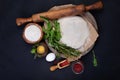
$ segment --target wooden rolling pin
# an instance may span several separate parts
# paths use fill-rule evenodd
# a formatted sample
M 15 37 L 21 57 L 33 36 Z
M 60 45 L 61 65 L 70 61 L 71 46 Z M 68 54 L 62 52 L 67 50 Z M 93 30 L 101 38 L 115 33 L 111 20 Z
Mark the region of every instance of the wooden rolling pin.
M 34 14 L 30 17 L 28 18 L 17 18 L 16 20 L 16 24 L 19 26 L 25 23 L 30 22 L 43 22 L 43 20 L 39 17 L 42 16 L 52 20 L 55 19 L 56 19 L 67 16 L 71 16 L 74 15 L 72 16 L 82 14 L 83 12 L 91 10 L 100 9 L 103 7 L 103 3 L 100 1 L 96 2 L 96 3 L 86 6 L 82 4 L 71 7 L 66 8 L 58 10 L 54 10 L 46 12 L 45 12 Z
M 64 68 L 70 65 L 70 63 L 66 58 L 65 60 L 58 62 L 57 65 L 52 66 L 50 67 L 50 71 L 55 71 L 57 68 L 60 69 Z

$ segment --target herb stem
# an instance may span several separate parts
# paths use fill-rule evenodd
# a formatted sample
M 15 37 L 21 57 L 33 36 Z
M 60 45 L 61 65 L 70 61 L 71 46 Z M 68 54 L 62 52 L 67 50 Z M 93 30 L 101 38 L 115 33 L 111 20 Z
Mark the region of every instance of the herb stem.
M 97 67 L 98 64 L 97 61 L 96 57 L 95 52 L 96 51 L 92 50 L 93 56 L 93 66 L 96 67 Z

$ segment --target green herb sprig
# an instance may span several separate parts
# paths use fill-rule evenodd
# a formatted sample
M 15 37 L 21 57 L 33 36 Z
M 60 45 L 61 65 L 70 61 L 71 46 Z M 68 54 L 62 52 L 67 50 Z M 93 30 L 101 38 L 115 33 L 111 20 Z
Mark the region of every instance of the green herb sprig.
M 93 66 L 96 67 L 97 67 L 98 64 L 97 61 L 94 50 L 92 51 L 93 55 Z

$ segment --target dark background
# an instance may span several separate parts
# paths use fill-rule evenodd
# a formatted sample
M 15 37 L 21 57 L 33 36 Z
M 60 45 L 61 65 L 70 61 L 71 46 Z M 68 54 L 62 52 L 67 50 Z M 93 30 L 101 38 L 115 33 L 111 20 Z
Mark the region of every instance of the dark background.
M 15 22 L 16 18 L 19 17 L 28 17 L 35 13 L 46 11 L 50 8 L 56 5 L 69 4 L 67 3 L 78 4 L 83 3 L 87 5 L 92 3 L 98 0 L 0 0 L 0 80 L 51 80 L 120 80 L 119 76 L 120 74 L 120 37 L 120 4 L 119 0 L 105 0 L 103 1 L 104 7 L 104 9 L 97 11 L 91 11 L 91 12 L 96 19 L 96 20 L 98 24 L 99 31 L 98 31 L 100 36 L 99 37 L 94 48 L 95 53 L 98 61 L 98 66 L 96 67 L 93 66 L 92 61 L 93 57 L 91 52 L 85 56 L 81 58 L 81 60 L 84 64 L 85 68 L 84 72 L 82 74 L 76 75 L 71 71 L 71 67 L 67 67 L 67 68 L 60 70 L 56 70 L 55 72 L 51 72 L 50 73 L 49 68 L 54 63 L 49 63 L 45 61 L 45 58 L 38 59 L 34 60 L 33 56 L 30 52 L 32 46 L 28 44 L 27 44 L 23 41 L 22 36 L 23 29 L 25 25 L 18 27 Z

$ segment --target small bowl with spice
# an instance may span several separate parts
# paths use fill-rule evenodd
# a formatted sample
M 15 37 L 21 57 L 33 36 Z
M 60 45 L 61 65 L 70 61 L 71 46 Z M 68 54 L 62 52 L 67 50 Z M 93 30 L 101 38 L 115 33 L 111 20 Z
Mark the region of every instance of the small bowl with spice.
M 36 55 L 35 56 L 34 58 L 39 57 L 44 57 L 48 52 L 48 48 L 46 44 L 44 43 L 46 42 L 42 42 L 40 43 L 34 44 L 31 50 L 31 53 Z
M 80 61 L 76 61 L 72 63 L 72 70 L 75 74 L 79 74 L 83 73 L 84 69 L 83 63 Z

